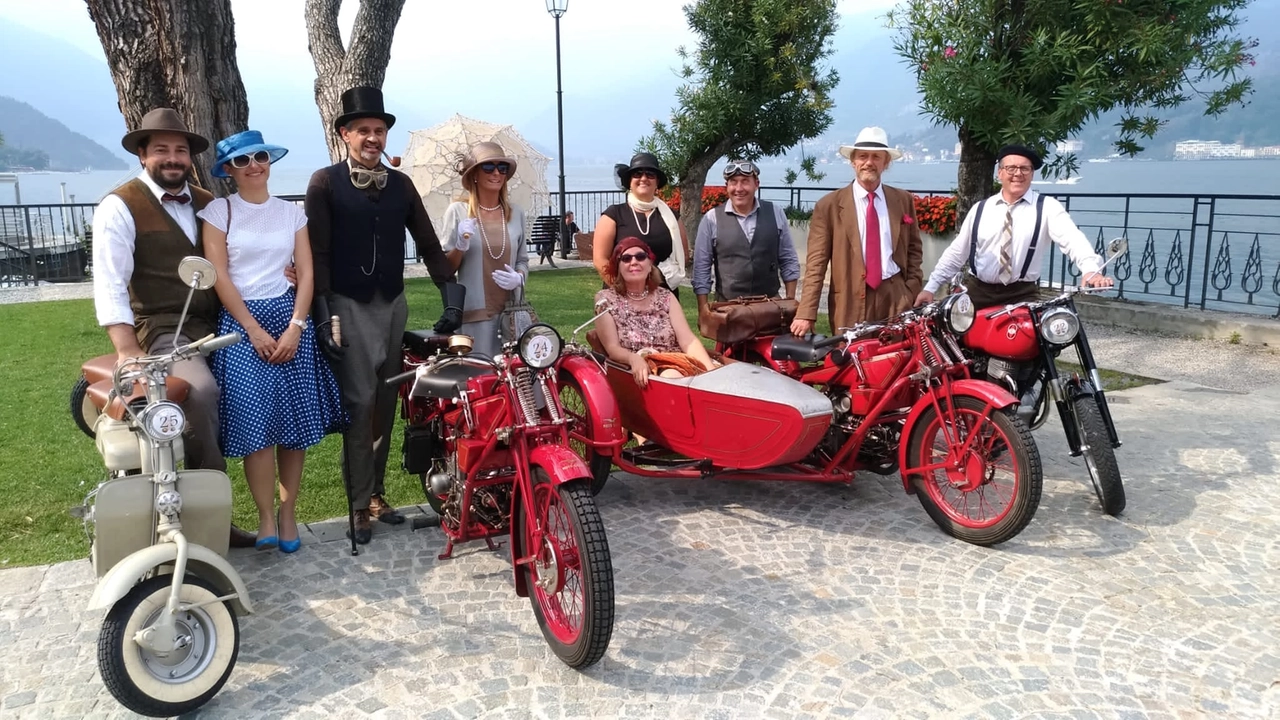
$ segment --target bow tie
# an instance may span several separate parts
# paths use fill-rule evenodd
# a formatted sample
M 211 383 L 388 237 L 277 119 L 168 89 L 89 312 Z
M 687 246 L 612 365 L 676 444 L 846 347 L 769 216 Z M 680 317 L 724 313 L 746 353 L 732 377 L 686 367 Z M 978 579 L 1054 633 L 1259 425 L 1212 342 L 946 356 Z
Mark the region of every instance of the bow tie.
M 178 194 L 164 193 L 162 196 L 162 201 L 167 202 L 175 202 L 181 204 L 186 204 L 190 202 L 190 196 L 185 194 Z
M 379 190 L 385 188 L 387 181 L 387 170 L 383 168 L 372 170 L 361 167 L 353 167 L 350 171 L 351 180 L 354 186 L 359 189 L 366 189 L 372 184 L 376 186 Z

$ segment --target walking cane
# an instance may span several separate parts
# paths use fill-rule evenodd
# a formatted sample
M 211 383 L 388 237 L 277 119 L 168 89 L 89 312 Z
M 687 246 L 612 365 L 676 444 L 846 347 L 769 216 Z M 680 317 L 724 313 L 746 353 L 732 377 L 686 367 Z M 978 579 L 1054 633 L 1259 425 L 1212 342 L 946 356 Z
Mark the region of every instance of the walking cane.
M 350 470 L 345 437 L 343 440 L 343 447 L 341 452 L 343 481 L 345 493 L 347 501 L 349 525 L 348 535 L 351 543 L 351 555 L 355 556 L 359 555 L 359 551 L 355 538 L 353 501 L 350 483 Z

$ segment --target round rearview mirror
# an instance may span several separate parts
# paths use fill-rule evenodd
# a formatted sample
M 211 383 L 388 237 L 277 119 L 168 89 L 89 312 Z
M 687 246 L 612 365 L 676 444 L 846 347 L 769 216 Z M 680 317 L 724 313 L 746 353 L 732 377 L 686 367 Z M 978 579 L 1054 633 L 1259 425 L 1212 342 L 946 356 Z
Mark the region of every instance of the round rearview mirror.
M 1111 240 L 1108 246 L 1108 256 L 1115 257 L 1121 255 L 1127 252 L 1128 246 L 1127 238 L 1123 237 L 1119 237 Z
M 178 274 L 183 283 L 189 287 L 200 290 L 207 290 L 213 287 L 218 277 L 212 263 L 203 257 L 195 256 L 187 256 L 179 263 Z

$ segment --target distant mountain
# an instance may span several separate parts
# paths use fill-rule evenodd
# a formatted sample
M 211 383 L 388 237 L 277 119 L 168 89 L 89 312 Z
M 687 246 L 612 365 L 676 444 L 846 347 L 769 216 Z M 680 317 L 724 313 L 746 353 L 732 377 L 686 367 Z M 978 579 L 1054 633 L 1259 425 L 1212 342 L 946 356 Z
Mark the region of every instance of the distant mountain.
M 8 97 L 0 96 L 0 133 L 4 139 L 4 145 L 0 151 L 38 151 L 48 156 L 48 170 L 76 171 L 89 168 L 101 170 L 127 169 L 128 165 L 124 160 L 84 135 L 69 129 L 64 124 L 45 115 L 29 104 Z

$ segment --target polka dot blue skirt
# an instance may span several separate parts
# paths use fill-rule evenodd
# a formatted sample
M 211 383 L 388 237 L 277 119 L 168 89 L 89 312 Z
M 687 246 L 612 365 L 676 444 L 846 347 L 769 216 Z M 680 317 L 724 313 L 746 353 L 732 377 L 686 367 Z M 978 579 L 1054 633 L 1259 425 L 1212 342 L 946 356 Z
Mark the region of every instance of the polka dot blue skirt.
M 318 350 L 311 321 L 301 335 L 295 356 L 287 362 L 272 365 L 257 355 L 245 329 L 224 309 L 220 313 L 217 334 L 239 332 L 243 339 L 240 343 L 215 352 L 212 358 L 211 369 L 220 388 L 220 445 L 225 457 L 243 457 L 258 450 L 278 445 L 291 449 L 304 449 L 320 442 L 326 434 L 341 431 L 347 422 L 336 379 L 327 361 Z M 278 339 L 289 326 L 295 303 L 295 293 L 291 290 L 284 295 L 270 299 L 245 301 L 248 310 L 265 331 Z

